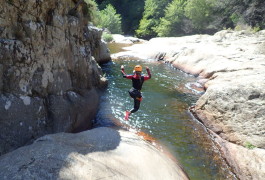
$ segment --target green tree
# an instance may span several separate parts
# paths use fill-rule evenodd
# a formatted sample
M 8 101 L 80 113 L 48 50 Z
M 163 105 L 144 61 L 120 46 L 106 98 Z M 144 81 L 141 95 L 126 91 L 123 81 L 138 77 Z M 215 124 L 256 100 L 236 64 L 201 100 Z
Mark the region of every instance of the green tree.
M 160 20 L 160 18 L 164 16 L 164 10 L 165 8 L 171 0 L 145 0 L 145 4 L 143 17 L 140 22 L 139 27 L 136 31 L 136 35 L 139 37 L 144 38 L 151 38 L 157 36 L 157 34 L 155 30 L 159 24 Z
M 215 3 L 216 3 L 216 0 L 188 0 L 185 9 L 185 14 L 192 22 L 194 27 L 198 29 L 199 30 L 204 29 L 209 23 L 212 19 L 213 8 Z
M 173 0 L 167 7 L 165 11 L 165 17 L 163 17 L 160 19 L 160 23 L 156 29 L 157 30 L 155 30 L 159 37 L 160 36 L 175 36 L 179 34 L 183 34 L 182 25 L 183 27 L 183 20 L 185 17 L 184 13 L 185 13 L 184 9 L 186 5 L 186 0 Z
M 117 14 L 115 9 L 111 4 L 107 5 L 105 9 L 100 11 L 99 16 L 100 14 L 99 20 L 98 27 L 102 28 L 106 28 L 112 33 L 116 33 L 120 34 L 122 33 L 121 26 L 121 18 L 120 14 Z
M 137 29 L 144 10 L 144 0 L 100 0 L 96 0 L 99 6 L 100 11 L 101 10 L 105 9 L 108 4 L 111 4 L 117 11 L 121 16 L 122 20 L 122 31 L 127 34 L 134 34 L 135 30 Z

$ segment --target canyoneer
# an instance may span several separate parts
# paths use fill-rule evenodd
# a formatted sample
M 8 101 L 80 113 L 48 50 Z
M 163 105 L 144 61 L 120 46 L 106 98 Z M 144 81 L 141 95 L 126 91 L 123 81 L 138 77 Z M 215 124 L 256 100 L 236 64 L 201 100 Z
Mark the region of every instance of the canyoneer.
M 149 68 L 147 66 L 146 69 L 148 76 L 140 74 L 142 73 L 142 66 L 138 65 L 135 66 L 133 72 L 133 74 L 127 75 L 124 70 L 124 66 L 122 64 L 121 69 L 121 71 L 123 75 L 124 78 L 131 79 L 132 81 L 132 88 L 128 91 L 130 96 L 134 99 L 134 108 L 129 111 L 126 110 L 125 115 L 125 120 L 128 120 L 131 113 L 134 113 L 139 110 L 140 104 L 143 98 L 142 97 L 141 91 L 143 83 L 147 80 L 151 78 L 151 73 Z

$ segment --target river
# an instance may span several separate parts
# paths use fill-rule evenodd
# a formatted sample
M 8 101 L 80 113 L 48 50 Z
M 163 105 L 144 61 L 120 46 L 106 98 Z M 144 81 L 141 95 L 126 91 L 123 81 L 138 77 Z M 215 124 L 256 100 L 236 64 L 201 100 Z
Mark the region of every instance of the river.
M 191 85 L 197 81 L 196 77 L 184 73 L 174 68 L 167 64 L 155 62 L 153 60 L 139 61 L 134 60 L 126 61 L 116 60 L 102 65 L 103 72 L 109 81 L 109 85 L 101 99 L 100 109 L 95 122 L 95 127 L 104 126 L 113 126 L 120 124 L 134 130 L 141 131 L 153 137 L 162 146 L 167 149 L 173 157 L 177 159 L 189 176 L 191 180 L 203 180 L 234 179 L 230 170 L 219 154 L 205 128 L 190 114 L 188 110 L 198 99 L 201 96 L 202 92 L 191 88 Z M 120 70 L 120 66 L 124 64 L 126 73 L 131 74 L 134 66 L 141 63 L 146 75 L 145 67 L 148 66 L 152 74 L 152 78 L 144 83 L 142 91 L 143 95 L 143 99 L 139 111 L 131 115 L 129 121 L 124 121 L 124 111 L 133 108 L 133 101 L 129 96 L 128 91 L 131 87 L 131 81 L 122 77 Z

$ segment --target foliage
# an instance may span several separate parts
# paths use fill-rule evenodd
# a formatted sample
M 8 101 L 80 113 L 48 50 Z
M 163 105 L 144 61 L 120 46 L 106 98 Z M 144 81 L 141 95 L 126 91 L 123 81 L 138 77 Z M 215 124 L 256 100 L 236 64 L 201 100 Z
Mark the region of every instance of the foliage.
M 242 27 L 240 26 L 247 25 L 253 27 L 257 30 L 265 28 L 265 0 L 132 0 L 96 0 L 97 3 L 100 10 L 104 9 L 110 4 L 116 9 L 122 19 L 122 28 L 126 34 L 133 34 L 135 29 L 135 34 L 139 37 L 147 39 L 158 36 L 176 36 L 185 34 L 200 33 L 213 33 L 219 30 L 230 28 L 232 29 Z M 95 1 L 93 0 L 85 0 L 88 1 Z
M 173 0 L 167 7 L 165 11 L 165 16 L 160 19 L 160 23 L 156 29 L 158 36 L 175 36 L 178 34 L 179 34 L 183 33 L 182 28 L 181 28 L 183 24 L 183 19 L 185 18 L 184 13 L 184 9 L 186 5 L 186 1 L 184 0 Z
M 257 147 L 255 146 L 249 142 L 246 142 L 244 145 L 245 147 L 249 149 L 253 149 Z
M 205 28 L 209 23 L 212 19 L 213 10 L 214 4 L 216 1 L 217 0 L 188 0 L 185 9 L 185 14 L 192 22 L 195 28 L 200 29 L 198 30 Z
M 101 10 L 105 9 L 108 4 L 111 4 L 117 11 L 117 13 L 121 14 L 122 22 L 122 31 L 126 33 L 127 34 L 134 34 L 134 31 L 137 29 L 144 10 L 144 0 L 100 0 L 96 0 L 96 1 L 99 5 L 99 9 Z
M 253 32 L 257 32 L 261 30 L 262 29 L 258 26 L 254 27 L 252 29 Z
M 121 18 L 120 14 L 117 14 L 115 9 L 111 4 L 107 5 L 105 9 L 101 10 L 99 14 L 100 15 L 99 20 L 98 27 L 102 28 L 106 28 L 112 33 L 116 33 L 120 34 L 122 33 L 121 26 Z
M 107 42 L 111 42 L 113 40 L 113 36 L 111 34 L 104 32 L 103 32 L 102 36 L 103 40 Z
M 239 14 L 234 12 L 234 13 L 231 14 L 230 18 L 233 23 L 236 24 L 240 21 L 240 15 Z
M 171 0 L 162 0 L 164 1 L 158 0 L 146 0 L 145 3 L 144 12 L 143 17 L 140 22 L 139 27 L 136 31 L 136 34 L 138 37 L 147 38 L 155 37 L 157 34 L 155 30 L 159 24 L 160 20 L 160 18 L 164 16 L 164 10 L 170 1 Z
M 89 17 L 88 18 L 89 21 L 95 24 L 97 24 L 99 20 L 99 14 L 97 4 L 94 0 L 84 0 L 87 4 L 87 10 L 86 15 L 87 13 Z

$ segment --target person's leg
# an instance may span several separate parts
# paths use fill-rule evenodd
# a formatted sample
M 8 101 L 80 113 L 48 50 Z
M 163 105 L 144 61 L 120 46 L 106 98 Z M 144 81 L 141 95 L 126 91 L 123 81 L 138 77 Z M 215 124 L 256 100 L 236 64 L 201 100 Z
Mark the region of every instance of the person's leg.
M 133 113 L 137 111 L 138 111 L 138 110 L 140 106 L 140 101 L 141 103 L 140 99 L 142 98 L 134 98 L 134 108 L 132 110 L 128 111 L 126 111 L 125 120 L 128 120 L 131 113 Z
M 142 100 L 142 96 L 140 92 L 138 91 L 137 91 L 133 93 L 129 91 L 130 96 L 134 99 L 134 108 L 129 111 L 126 111 L 125 118 L 125 120 L 128 120 L 131 113 L 133 113 L 137 111 L 138 111 L 139 107 L 140 107 L 140 103 Z
M 129 112 L 134 113 L 137 111 L 138 111 L 138 110 L 140 106 L 140 100 L 138 98 L 134 98 L 134 108 Z

